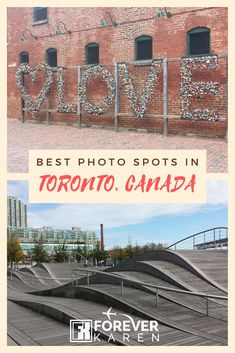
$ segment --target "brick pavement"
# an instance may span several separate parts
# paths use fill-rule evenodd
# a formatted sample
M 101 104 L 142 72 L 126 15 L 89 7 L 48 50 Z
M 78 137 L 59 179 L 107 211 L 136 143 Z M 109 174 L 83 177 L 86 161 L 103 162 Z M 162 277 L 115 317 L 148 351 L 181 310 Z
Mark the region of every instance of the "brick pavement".
M 158 133 L 154 134 L 128 131 L 124 131 L 117 133 L 112 130 L 89 128 L 85 128 L 79 129 L 74 126 L 36 124 L 31 122 L 27 122 L 23 124 L 19 120 L 8 119 L 8 173 L 23 173 L 28 172 L 28 151 L 31 149 L 207 149 L 207 172 L 218 172 L 222 173 L 227 172 L 227 145 L 226 141 L 221 139 L 193 137 L 189 136 L 171 135 L 167 138 Z

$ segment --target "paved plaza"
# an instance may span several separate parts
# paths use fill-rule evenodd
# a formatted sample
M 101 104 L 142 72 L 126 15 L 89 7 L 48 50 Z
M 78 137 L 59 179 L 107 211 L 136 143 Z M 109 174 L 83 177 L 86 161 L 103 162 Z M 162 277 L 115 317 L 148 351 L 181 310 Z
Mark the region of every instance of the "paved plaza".
M 28 151 L 31 149 L 157 149 L 203 149 L 207 150 L 207 172 L 212 173 L 227 173 L 227 142 L 223 139 L 195 137 L 190 136 L 172 135 L 165 137 L 159 133 L 149 133 L 129 131 L 116 132 L 112 130 L 97 128 L 85 128 L 79 129 L 75 126 L 38 124 L 30 122 L 23 123 L 14 119 L 8 119 L 8 173 L 24 173 L 28 172 Z

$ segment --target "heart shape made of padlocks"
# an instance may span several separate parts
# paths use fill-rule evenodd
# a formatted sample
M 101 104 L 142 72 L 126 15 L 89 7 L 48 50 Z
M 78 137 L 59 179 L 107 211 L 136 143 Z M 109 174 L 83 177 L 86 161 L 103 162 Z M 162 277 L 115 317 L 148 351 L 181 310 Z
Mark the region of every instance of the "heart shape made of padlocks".
M 47 63 L 43 62 L 36 65 L 38 66 L 32 67 L 26 63 L 21 64 L 18 69 L 16 73 L 16 84 L 20 92 L 21 96 L 24 101 L 26 106 L 34 118 L 39 111 L 41 106 L 44 101 L 50 90 L 51 85 L 53 81 L 53 72 L 51 67 Z M 38 71 L 43 71 L 46 75 L 46 79 L 42 86 L 41 90 L 35 99 L 33 100 L 24 86 L 24 82 L 23 78 L 24 74 L 29 74 L 33 83 L 37 82 L 36 81 Z

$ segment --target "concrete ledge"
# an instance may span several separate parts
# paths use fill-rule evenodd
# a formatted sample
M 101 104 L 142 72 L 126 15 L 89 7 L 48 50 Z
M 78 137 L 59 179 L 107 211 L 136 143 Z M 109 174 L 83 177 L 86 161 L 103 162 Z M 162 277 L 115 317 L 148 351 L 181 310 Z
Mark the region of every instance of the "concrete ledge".
M 181 254 L 175 253 L 173 251 L 167 250 L 168 251 L 159 250 L 159 260 L 169 259 L 167 261 L 171 261 L 184 267 L 189 270 L 196 275 L 210 284 L 222 291 L 226 293 L 228 293 L 228 291 L 208 276 L 195 265 L 189 260 Z
M 137 316 L 150 320 L 156 320 L 161 323 L 170 327 L 190 334 L 208 339 L 214 341 L 219 342 L 225 345 L 227 344 L 227 340 L 221 337 L 216 336 L 208 333 L 185 326 L 175 321 L 159 315 L 146 312 L 141 308 L 130 304 L 121 299 L 97 289 L 86 287 L 72 287 L 67 285 L 58 288 L 32 293 L 39 295 L 72 298 L 79 298 L 87 300 L 98 303 L 105 304 L 124 311 Z M 62 308 L 57 308 L 57 311 L 61 311 L 61 313 L 56 313 L 58 320 L 61 316 L 66 323 L 66 311 Z M 23 303 L 29 303 L 31 309 L 37 306 L 37 303 L 32 304 L 32 302 L 25 301 L 11 300 L 19 304 L 24 305 Z M 52 305 L 46 305 L 45 315 L 51 315 L 52 311 Z M 41 309 L 41 305 L 45 306 L 44 302 L 43 304 L 38 304 Z
M 76 314 L 76 313 L 67 308 L 62 307 L 58 307 L 58 306 L 46 303 L 41 303 L 34 301 L 25 300 L 9 299 L 13 302 L 28 308 L 46 316 L 50 317 L 59 321 L 61 321 L 69 325 L 71 319 L 77 319 Z M 104 340 L 108 340 L 109 336 L 104 331 L 100 330 L 99 329 L 100 337 L 104 339 Z M 115 339 L 115 344 L 118 345 L 126 346 L 126 344 L 121 341 L 117 339 Z M 22 345 L 27 345 L 25 344 L 19 344 Z
M 118 265 L 111 269 L 106 270 L 109 271 L 113 271 L 113 270 L 117 271 L 122 268 L 128 264 L 129 268 L 134 268 L 134 263 L 141 261 L 149 261 L 153 260 L 156 261 L 158 260 L 163 261 L 167 261 L 172 262 L 178 265 L 183 267 L 207 282 L 225 293 L 228 293 L 226 289 L 210 278 L 202 271 L 196 266 L 192 262 L 182 255 L 170 250 L 158 250 L 152 252 L 146 253 L 135 257 L 134 259 L 128 260 Z M 167 277 L 162 277 L 162 274 L 158 274 L 164 279 L 168 281 Z M 185 289 L 184 285 L 182 282 L 183 287 L 181 288 Z M 165 272 L 164 276 L 167 274 Z M 176 284 L 179 285 L 181 284 Z M 175 284 L 175 280 L 174 283 Z
M 22 346 L 39 346 L 39 344 L 35 341 L 29 337 L 12 325 L 13 324 L 8 323 L 7 328 L 7 333 L 8 335 L 17 345 Z

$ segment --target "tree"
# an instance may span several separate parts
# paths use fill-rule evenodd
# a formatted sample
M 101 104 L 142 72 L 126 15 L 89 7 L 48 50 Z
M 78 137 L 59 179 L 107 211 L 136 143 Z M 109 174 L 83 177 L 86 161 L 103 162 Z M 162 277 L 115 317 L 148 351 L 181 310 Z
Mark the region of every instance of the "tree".
M 78 246 L 76 250 L 76 259 L 81 262 L 87 262 L 88 260 L 91 256 L 91 252 L 89 248 L 89 247 L 86 246 L 82 247 Z
M 19 239 L 15 236 L 11 236 L 8 238 L 7 245 L 7 261 L 11 264 L 11 268 L 13 267 L 13 263 L 17 263 L 16 264 L 20 261 L 22 261 L 26 258 L 25 257 L 24 253 L 20 245 L 20 243 Z
M 113 260 L 114 265 L 115 265 L 119 262 L 124 260 L 125 259 L 124 250 L 121 248 L 117 246 L 115 247 L 109 251 L 109 256 L 111 260 Z
M 69 257 L 68 251 L 67 251 L 65 246 L 65 242 L 63 242 L 63 244 L 59 246 L 58 247 L 55 251 L 54 260 L 56 262 L 60 263 L 68 261 Z
M 130 259 L 136 255 L 136 252 L 134 247 L 130 244 L 125 248 L 124 249 L 124 256 L 125 260 L 126 260 Z
M 147 243 L 143 246 L 138 246 L 140 245 L 133 246 L 130 244 L 123 248 L 117 247 L 119 246 L 112 248 L 114 249 L 109 250 L 108 254 L 111 260 L 112 258 L 114 265 L 116 265 L 118 261 L 128 260 L 137 256 L 144 253 L 149 252 L 155 251 L 160 249 L 164 249 L 168 246 L 167 245 L 162 243 L 158 243 L 150 242 L 152 243 Z
M 168 246 L 167 245 L 162 243 L 158 243 L 150 242 L 152 243 L 148 243 L 144 245 L 143 250 L 145 252 L 155 251 L 157 250 L 164 249 Z
M 31 256 L 32 261 L 36 261 L 37 263 L 41 262 L 47 262 L 49 261 L 49 257 L 47 251 L 44 249 L 43 242 L 44 244 L 42 235 L 39 239 L 34 238 L 34 248 L 32 249 Z
M 106 262 L 106 261 L 108 257 L 108 252 L 104 250 L 103 251 L 100 247 L 100 243 L 98 242 L 97 241 L 96 245 L 92 251 L 91 255 L 94 261 L 94 262 L 100 264 L 98 263 Z

